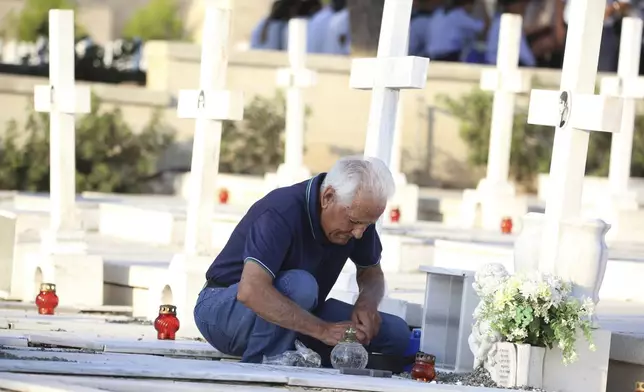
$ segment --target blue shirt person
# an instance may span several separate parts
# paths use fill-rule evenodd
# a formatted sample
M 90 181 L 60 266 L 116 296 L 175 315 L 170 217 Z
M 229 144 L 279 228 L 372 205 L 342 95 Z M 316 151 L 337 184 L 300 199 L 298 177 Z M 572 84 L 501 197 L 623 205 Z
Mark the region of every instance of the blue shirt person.
M 408 54 L 411 56 L 430 57 L 426 51 L 427 46 L 428 48 L 430 37 L 430 28 L 433 12 L 423 11 L 417 11 L 412 17 L 410 22 L 409 43 L 409 50 Z
M 476 38 L 486 30 L 486 21 L 477 19 L 470 14 L 475 1 L 467 0 L 454 0 L 454 5 L 443 10 L 436 11 L 435 15 L 430 26 L 430 37 L 433 38 L 429 41 L 427 51 L 430 58 L 434 60 L 451 61 L 460 61 L 463 52 Z
M 310 18 L 307 27 L 307 53 L 323 53 L 323 48 L 325 35 L 328 28 L 329 22 L 334 13 L 333 9 L 329 6 L 325 6 Z
M 497 56 L 500 33 L 500 23 L 501 15 L 497 15 L 493 21 L 488 32 L 487 39 L 487 44 L 485 58 L 486 62 L 490 64 L 497 64 Z M 522 33 L 520 41 L 519 62 L 520 66 L 535 67 L 536 65 L 536 60 L 530 47 L 528 44 L 525 34 Z
M 395 187 L 392 175 L 382 161 L 372 158 L 357 157 L 340 159 L 327 174 L 323 173 L 304 182 L 272 191 L 253 205 L 234 230 L 228 242 L 206 273 L 207 283 L 198 298 L 194 311 L 196 325 L 205 339 L 221 352 L 242 357 L 242 362 L 259 363 L 266 356 L 278 355 L 293 348 L 296 337 L 312 349 L 323 352 L 338 343 L 349 324 L 357 328 L 359 340 L 372 351 L 390 355 L 403 355 L 407 347 L 410 333 L 407 323 L 399 317 L 378 312 L 377 307 L 384 294 L 384 277 L 380 264 L 382 246 L 374 224 L 384 211 L 387 199 L 393 195 Z M 361 292 L 354 306 L 327 297 L 348 258 L 357 266 L 357 279 Z M 324 365 L 329 366 L 329 355 L 322 355 Z
M 345 8 L 335 13 L 332 17 L 331 17 L 325 37 L 323 52 L 327 54 L 344 55 L 350 55 L 350 44 L 351 40 L 350 33 L 350 25 L 349 10 Z
M 296 14 L 299 4 L 294 0 L 277 0 L 273 3 L 271 11 L 268 17 L 261 20 L 251 33 L 250 46 L 252 50 L 286 50 L 288 40 L 287 36 L 288 20 Z

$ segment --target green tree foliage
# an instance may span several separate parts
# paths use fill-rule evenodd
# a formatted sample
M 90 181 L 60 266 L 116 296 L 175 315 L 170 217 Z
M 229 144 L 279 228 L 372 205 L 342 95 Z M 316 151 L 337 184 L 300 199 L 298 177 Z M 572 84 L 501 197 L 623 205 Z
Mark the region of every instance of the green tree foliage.
M 182 40 L 184 37 L 184 27 L 183 22 L 178 4 L 176 0 L 150 0 L 147 5 L 139 9 L 131 18 L 127 23 L 122 34 L 124 38 L 139 38 L 144 41 L 153 40 Z
M 515 111 L 512 139 L 510 170 L 510 174 L 517 183 L 531 187 L 537 173 L 545 173 L 549 171 L 555 129 L 551 127 L 527 124 L 527 106 L 518 106 Z M 472 166 L 482 166 L 487 164 L 493 98 L 492 94 L 476 88 L 469 93 L 457 98 L 440 96 L 439 101 L 456 117 L 460 120 L 460 135 L 469 148 L 468 161 Z M 611 134 L 602 132 L 592 132 L 590 136 L 586 173 L 590 175 L 604 176 L 608 174 L 611 139 Z M 637 116 L 636 121 L 631 172 L 631 176 L 644 176 L 644 116 Z
M 222 137 L 220 168 L 221 172 L 242 174 L 261 175 L 268 171 L 275 171 L 284 158 L 285 102 L 283 94 L 279 92 L 273 98 L 256 97 L 246 106 L 243 121 L 235 122 L 225 122 Z M 310 115 L 310 111 L 307 107 L 305 118 Z
M 49 10 L 54 9 L 74 9 L 74 3 L 69 0 L 25 0 L 24 5 L 21 11 L 17 13 L 10 13 L 5 18 L 2 28 L 4 36 L 27 42 L 34 42 L 40 36 L 48 36 L 49 29 L 48 18 Z M 86 34 L 85 29 L 76 23 L 75 28 L 75 34 L 77 38 Z
M 77 192 L 90 191 L 129 193 L 147 192 L 146 180 L 156 173 L 156 165 L 159 158 L 174 141 L 174 132 L 163 124 L 158 114 L 153 115 L 146 127 L 139 133 L 134 133 L 125 122 L 120 109 L 102 110 L 100 100 L 96 97 L 92 97 L 92 111 L 77 121 L 76 132 L 76 180 Z M 45 192 L 49 191 L 49 116 L 45 113 L 38 113 L 31 111 L 22 130 L 14 120 L 10 122 L 0 142 L 0 189 L 8 189 Z

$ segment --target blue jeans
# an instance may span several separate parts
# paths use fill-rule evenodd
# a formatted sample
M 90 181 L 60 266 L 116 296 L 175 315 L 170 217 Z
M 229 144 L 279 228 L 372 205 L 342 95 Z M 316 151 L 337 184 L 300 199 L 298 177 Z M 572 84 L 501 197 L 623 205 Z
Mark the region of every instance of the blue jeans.
M 294 349 L 294 342 L 297 337 L 309 347 L 319 352 L 322 343 L 309 337 L 299 335 L 293 331 L 285 329 L 260 318 L 253 311 L 236 300 L 238 284 L 225 288 L 206 288 L 200 293 L 194 311 L 195 322 L 202 335 L 213 347 L 225 354 L 242 357 L 242 362 L 261 363 L 263 356 L 272 356 Z M 322 320 L 329 322 L 341 322 L 351 320 L 353 306 L 331 298 L 318 307 L 318 286 L 314 277 L 308 272 L 301 270 L 290 270 L 279 274 L 274 281 L 275 289 L 305 310 L 310 311 Z M 370 352 L 393 355 L 403 355 L 409 342 L 410 331 L 406 322 L 397 316 L 381 313 L 382 323 L 378 334 L 367 348 Z M 326 354 L 321 353 L 324 360 Z M 327 366 L 329 361 L 323 361 Z

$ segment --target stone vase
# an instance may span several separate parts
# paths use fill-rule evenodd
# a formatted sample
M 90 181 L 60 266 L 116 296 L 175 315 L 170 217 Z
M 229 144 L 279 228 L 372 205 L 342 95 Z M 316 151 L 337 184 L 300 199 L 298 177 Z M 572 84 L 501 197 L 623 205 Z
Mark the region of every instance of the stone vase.
M 608 259 L 606 240 L 606 234 L 611 226 L 602 220 L 598 219 L 575 218 L 559 222 L 560 245 L 556 253 L 555 274 L 563 279 L 573 281 L 573 295 L 578 298 L 587 297 L 592 299 L 596 303 L 600 300 L 598 295 L 604 276 Z M 544 270 L 539 265 L 539 260 L 542 243 L 543 226 L 545 215 L 538 213 L 527 213 L 523 221 L 523 228 L 515 241 L 514 248 L 514 273 L 525 273 L 537 270 Z
M 573 296 L 578 298 L 587 297 L 592 299 L 595 304 L 599 301 L 599 293 L 604 277 L 608 259 L 608 249 L 606 243 L 606 234 L 611 226 L 602 220 L 598 219 L 590 219 L 577 218 L 562 222 L 560 232 L 561 238 L 560 247 L 557 251 L 557 263 L 555 267 L 555 273 L 562 278 L 573 282 Z
M 522 229 L 515 240 L 514 247 L 514 273 L 528 273 L 539 269 L 539 250 L 541 245 L 541 241 L 543 226 L 544 214 L 531 212 L 524 216 L 522 222 Z
M 528 344 L 516 344 L 517 361 L 516 362 L 516 387 L 524 387 L 541 388 L 543 383 L 543 371 L 546 349 L 543 347 L 532 346 Z

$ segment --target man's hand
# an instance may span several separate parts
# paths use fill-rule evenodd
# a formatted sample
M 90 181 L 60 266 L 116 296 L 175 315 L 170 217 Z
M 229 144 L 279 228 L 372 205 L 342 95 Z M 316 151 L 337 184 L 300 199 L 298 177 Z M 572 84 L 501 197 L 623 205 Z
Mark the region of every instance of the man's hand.
M 381 318 L 377 308 L 377 304 L 359 301 L 355 304 L 352 316 L 352 320 L 357 330 L 357 337 L 360 342 L 365 345 L 368 345 L 371 341 L 378 334 L 381 322 Z
M 325 325 L 320 336 L 316 337 L 319 340 L 329 346 L 335 346 L 343 339 L 345 331 L 350 327 L 353 326 L 351 322 L 347 321 L 347 322 L 334 323 L 330 323 Z

